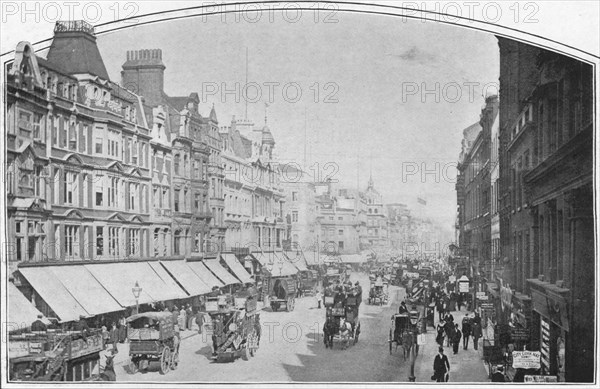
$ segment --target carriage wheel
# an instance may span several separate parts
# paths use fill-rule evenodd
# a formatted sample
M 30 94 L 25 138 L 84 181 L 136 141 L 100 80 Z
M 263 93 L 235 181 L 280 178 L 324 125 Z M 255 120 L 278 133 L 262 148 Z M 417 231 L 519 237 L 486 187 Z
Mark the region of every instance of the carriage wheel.
M 170 368 L 171 358 L 171 352 L 169 347 L 165 346 L 161 355 L 160 362 L 160 375 L 161 373 L 163 375 L 167 373 Z
M 176 370 L 178 366 L 179 360 L 179 351 L 177 350 L 172 353 L 171 361 L 170 366 L 171 370 Z

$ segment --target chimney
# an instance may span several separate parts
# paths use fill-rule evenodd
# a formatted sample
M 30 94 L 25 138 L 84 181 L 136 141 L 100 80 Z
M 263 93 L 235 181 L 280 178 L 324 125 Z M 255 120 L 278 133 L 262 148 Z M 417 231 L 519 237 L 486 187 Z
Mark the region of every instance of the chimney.
M 122 66 L 122 70 L 121 74 L 123 87 L 135 93 L 143 96 L 148 104 L 153 105 L 158 105 L 162 103 L 162 98 L 164 91 L 164 74 L 165 66 L 162 61 L 162 49 L 143 49 L 139 50 L 126 51 L 126 61 Z

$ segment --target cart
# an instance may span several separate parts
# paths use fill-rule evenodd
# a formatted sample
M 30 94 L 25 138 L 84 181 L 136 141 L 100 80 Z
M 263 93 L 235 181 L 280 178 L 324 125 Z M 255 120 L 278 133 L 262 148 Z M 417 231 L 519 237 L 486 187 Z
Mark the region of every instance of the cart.
M 300 288 L 303 295 L 314 295 L 315 291 L 318 281 L 318 273 L 312 269 L 307 271 L 302 271 L 300 274 Z
M 51 330 L 41 333 L 25 333 L 18 335 L 10 335 L 8 352 L 9 362 L 9 376 L 11 381 L 84 381 L 90 379 L 95 366 L 99 365 L 100 353 L 104 348 L 101 331 L 97 329 L 91 329 L 83 332 L 75 331 L 60 332 Z
M 297 291 L 296 288 L 296 281 L 291 277 L 278 277 L 269 279 L 270 291 L 270 298 L 269 298 L 271 309 L 275 312 L 284 306 L 287 312 L 293 311 L 295 306 L 295 299 Z
M 375 282 L 371 282 L 371 287 L 369 292 L 369 296 L 368 303 L 371 305 L 380 305 L 387 304 L 388 300 L 387 285 L 380 276 Z
M 148 312 L 130 316 L 126 320 L 128 324 L 129 355 L 130 359 L 130 371 L 134 373 L 139 370 L 146 370 L 150 363 L 159 362 L 159 372 L 164 375 L 170 370 L 176 370 L 179 360 L 179 348 L 180 338 L 179 331 L 175 329 L 172 313 L 168 312 Z
M 405 338 L 406 335 L 411 335 L 411 323 L 410 318 L 408 313 L 402 313 L 398 314 L 394 314 L 391 318 L 391 325 L 389 333 L 389 351 L 392 355 L 392 344 L 395 343 L 396 344 L 395 351 L 400 346 L 402 346 L 406 339 Z
M 207 329 L 207 333 L 212 336 L 213 348 L 213 359 L 217 362 L 231 362 L 240 357 L 244 360 L 248 360 L 255 355 L 258 349 L 260 340 L 260 319 L 257 308 L 256 300 L 251 297 L 243 300 L 237 298 L 234 306 L 228 305 L 224 306 L 220 306 L 207 303 L 207 312 L 211 318 L 211 322 Z
M 342 343 L 345 349 L 350 343 L 355 344 L 358 342 L 361 328 L 359 317 L 360 296 L 355 292 L 341 299 L 332 298 L 326 299 L 325 308 L 326 306 L 326 322 L 324 328 L 324 335 L 326 347 L 333 348 L 334 343 Z M 342 318 L 344 325 L 350 324 L 350 328 L 346 331 L 340 331 L 342 323 Z M 334 300 L 338 302 L 334 306 L 333 303 Z

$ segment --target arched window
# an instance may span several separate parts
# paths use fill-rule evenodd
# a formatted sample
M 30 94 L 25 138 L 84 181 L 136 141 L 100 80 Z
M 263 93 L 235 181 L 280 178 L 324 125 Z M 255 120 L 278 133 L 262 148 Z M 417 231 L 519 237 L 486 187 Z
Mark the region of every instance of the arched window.
M 180 157 L 177 153 L 174 157 L 174 170 L 175 174 L 179 175 L 180 174 L 179 167 L 180 161 Z

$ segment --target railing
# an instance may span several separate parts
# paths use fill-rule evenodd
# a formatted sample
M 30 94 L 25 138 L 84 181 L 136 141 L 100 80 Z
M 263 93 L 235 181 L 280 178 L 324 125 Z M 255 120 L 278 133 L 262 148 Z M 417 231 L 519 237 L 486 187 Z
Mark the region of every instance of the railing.
M 54 32 L 67 32 L 80 31 L 88 33 L 92 35 L 96 34 L 93 26 L 86 22 L 81 20 L 76 20 L 74 21 L 57 21 L 55 27 Z

